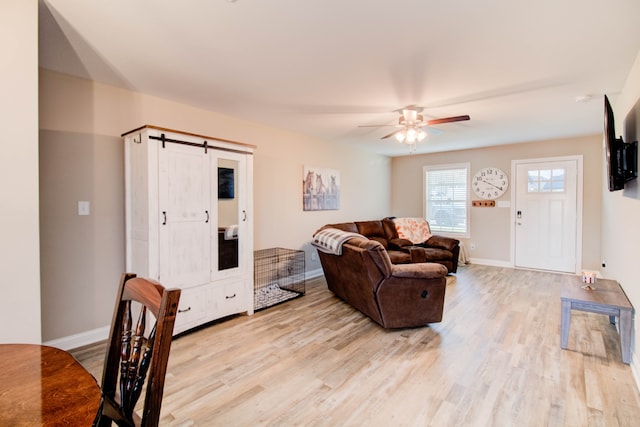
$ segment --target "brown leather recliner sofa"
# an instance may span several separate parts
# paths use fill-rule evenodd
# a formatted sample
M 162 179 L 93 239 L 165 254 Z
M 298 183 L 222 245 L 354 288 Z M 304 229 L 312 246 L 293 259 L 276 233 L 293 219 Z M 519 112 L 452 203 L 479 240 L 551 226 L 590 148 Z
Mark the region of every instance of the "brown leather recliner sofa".
M 389 217 L 381 220 L 377 220 L 329 224 L 321 228 L 334 228 L 345 231 L 361 234 L 369 239 L 380 242 L 387 251 L 393 264 L 400 264 L 420 262 L 434 262 L 444 265 L 450 273 L 456 273 L 460 249 L 459 240 L 441 236 L 433 235 L 423 242 L 414 242 L 399 237 L 393 218 Z
M 341 245 L 341 254 L 328 253 L 318 250 L 321 263 L 329 289 L 337 296 L 385 328 L 400 328 L 421 326 L 442 321 L 447 270 L 443 265 L 435 263 L 393 264 L 387 251 L 378 240 L 352 236 Z

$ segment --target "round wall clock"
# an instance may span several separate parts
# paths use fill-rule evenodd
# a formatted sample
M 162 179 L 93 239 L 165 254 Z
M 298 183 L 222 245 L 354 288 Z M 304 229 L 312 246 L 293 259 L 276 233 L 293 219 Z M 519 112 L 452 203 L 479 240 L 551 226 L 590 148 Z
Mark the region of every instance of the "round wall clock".
M 497 168 L 491 167 L 480 169 L 474 176 L 472 182 L 472 187 L 475 194 L 482 199 L 494 200 L 502 196 L 506 191 L 508 187 L 508 178 L 505 172 Z

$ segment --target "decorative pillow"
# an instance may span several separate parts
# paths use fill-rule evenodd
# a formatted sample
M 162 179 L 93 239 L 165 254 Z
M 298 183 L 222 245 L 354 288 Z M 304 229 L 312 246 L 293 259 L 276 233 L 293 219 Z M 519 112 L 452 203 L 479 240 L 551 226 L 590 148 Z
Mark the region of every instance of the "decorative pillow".
M 394 221 L 395 226 L 398 233 L 398 237 L 409 240 L 415 244 L 423 243 L 431 237 L 429 225 L 425 219 L 421 218 L 395 218 Z

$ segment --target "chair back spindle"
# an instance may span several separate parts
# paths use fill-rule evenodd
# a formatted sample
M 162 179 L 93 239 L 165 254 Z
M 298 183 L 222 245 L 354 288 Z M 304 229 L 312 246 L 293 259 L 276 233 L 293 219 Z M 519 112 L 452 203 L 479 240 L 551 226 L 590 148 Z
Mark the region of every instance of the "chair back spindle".
M 174 324 L 180 295 L 180 289 L 166 289 L 156 282 L 125 273 L 122 277 L 112 323 L 102 382 L 102 406 L 93 425 L 101 427 L 108 426 L 113 422 L 120 426 L 158 426 L 165 377 Z M 144 388 L 145 380 L 147 384 L 143 409 L 141 418 L 134 411 Z M 133 329 L 132 304 L 133 300 L 141 305 L 137 320 Z M 154 316 L 155 322 L 148 337 L 145 336 L 147 321 L 147 312 Z

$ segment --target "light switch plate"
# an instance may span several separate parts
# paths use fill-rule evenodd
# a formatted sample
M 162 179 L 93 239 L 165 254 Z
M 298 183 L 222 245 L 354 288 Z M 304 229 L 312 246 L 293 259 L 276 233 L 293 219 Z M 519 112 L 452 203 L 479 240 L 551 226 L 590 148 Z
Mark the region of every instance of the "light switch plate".
M 78 214 L 79 216 L 83 216 L 90 215 L 90 202 L 88 201 L 78 201 Z

